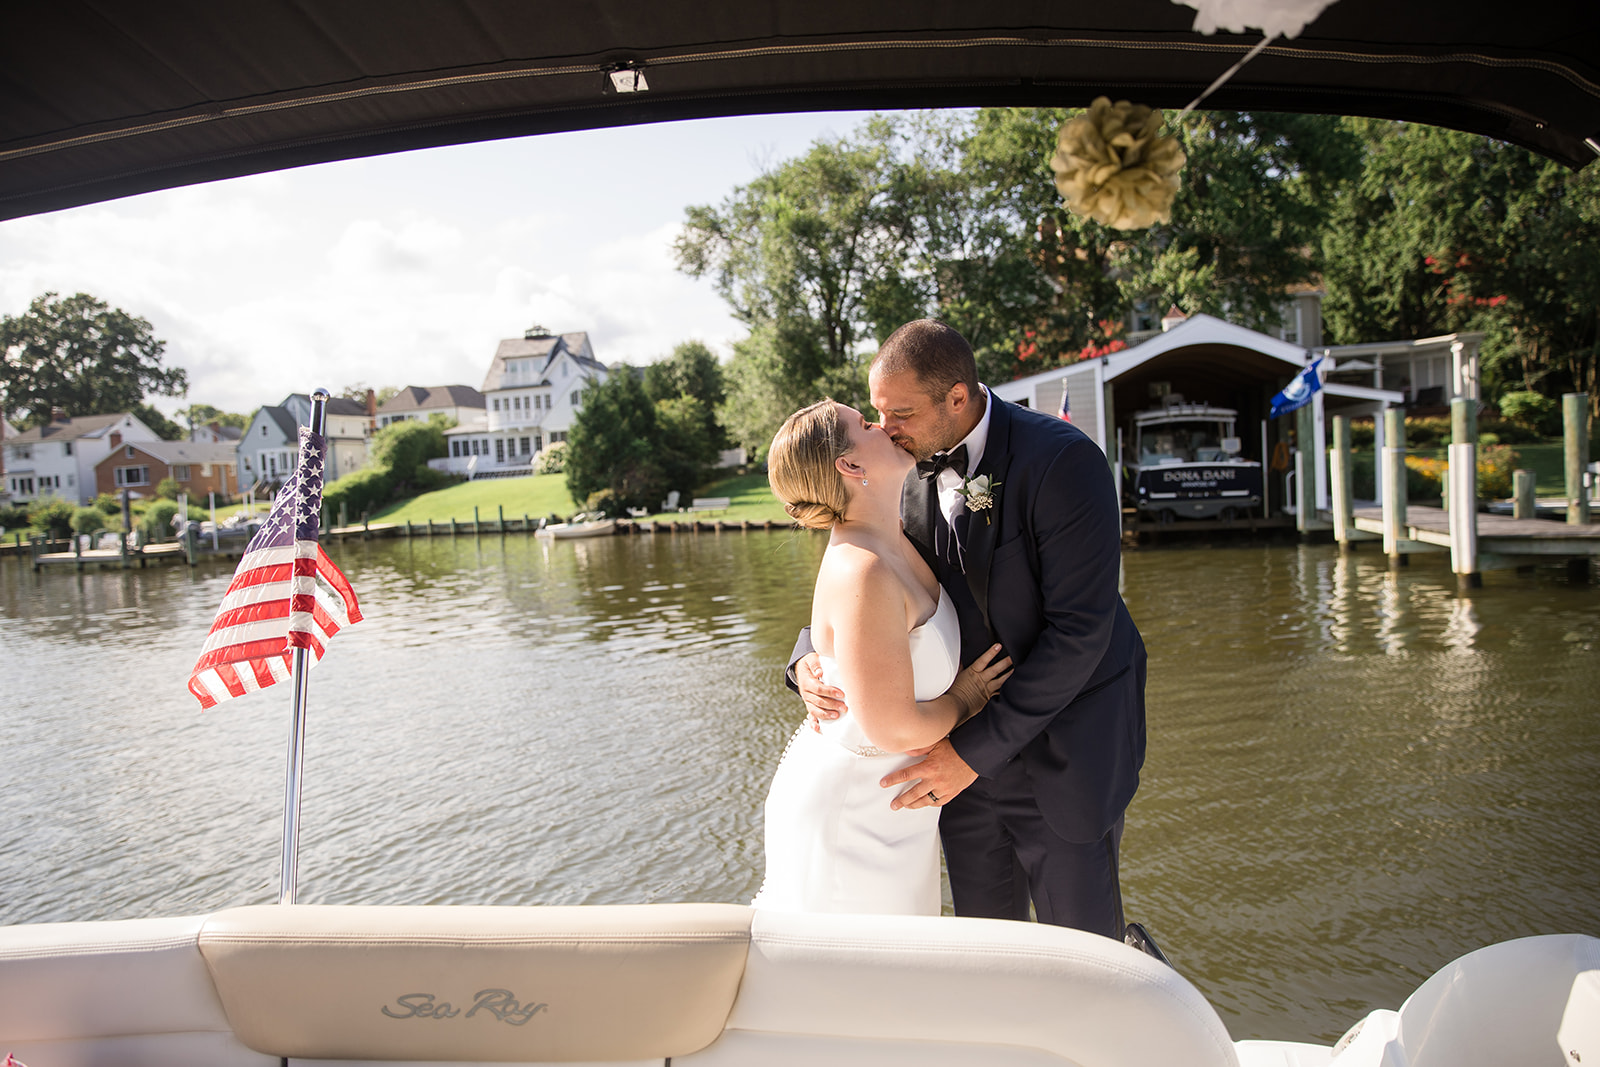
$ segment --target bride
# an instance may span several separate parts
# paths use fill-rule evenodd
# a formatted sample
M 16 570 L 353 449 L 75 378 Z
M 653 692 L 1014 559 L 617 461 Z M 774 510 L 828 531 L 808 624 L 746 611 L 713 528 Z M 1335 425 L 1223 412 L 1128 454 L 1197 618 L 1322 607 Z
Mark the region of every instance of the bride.
M 827 682 L 845 691 L 850 711 L 813 729 L 804 723 L 792 737 L 776 772 L 765 806 L 766 878 L 754 906 L 785 911 L 940 914 L 938 806 L 891 810 L 898 789 L 883 789 L 880 778 L 919 761 L 923 752 L 984 705 L 1005 680 L 1010 663 L 993 647 L 966 669 L 960 671 L 957 613 L 900 524 L 901 487 L 916 461 L 852 407 L 827 399 L 792 415 L 777 433 L 769 452 L 769 481 L 788 512 L 804 527 L 831 531 L 815 585 L 810 634 Z

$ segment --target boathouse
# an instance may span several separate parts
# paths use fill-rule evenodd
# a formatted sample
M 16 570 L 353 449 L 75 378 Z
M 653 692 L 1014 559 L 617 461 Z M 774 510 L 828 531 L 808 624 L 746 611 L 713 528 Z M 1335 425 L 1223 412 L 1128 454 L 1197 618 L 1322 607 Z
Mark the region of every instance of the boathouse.
M 1120 486 L 1125 444 L 1131 448 L 1130 427 L 1135 414 L 1176 401 L 1235 409 L 1243 457 L 1265 463 L 1267 515 L 1294 511 L 1296 498 L 1294 450 L 1302 451 L 1301 469 L 1309 472 L 1315 509 L 1329 509 L 1328 437 L 1330 416 L 1374 417 L 1378 447 L 1384 446 L 1382 411 L 1392 406 L 1445 406 L 1454 396 L 1478 397 L 1478 348 L 1483 335 L 1462 333 L 1421 340 L 1347 346 L 1322 346 L 1319 315 L 1309 313 L 1295 300 L 1296 319 L 1276 337 L 1202 314 L 1185 317 L 1168 313 L 1161 331 L 1140 338 L 1132 346 L 1072 365 L 993 386 L 996 396 L 1052 414 L 1061 412 L 1064 393 L 1070 419 L 1094 439 L 1112 461 Z M 1270 418 L 1271 398 L 1318 357 L 1322 387 L 1300 412 Z

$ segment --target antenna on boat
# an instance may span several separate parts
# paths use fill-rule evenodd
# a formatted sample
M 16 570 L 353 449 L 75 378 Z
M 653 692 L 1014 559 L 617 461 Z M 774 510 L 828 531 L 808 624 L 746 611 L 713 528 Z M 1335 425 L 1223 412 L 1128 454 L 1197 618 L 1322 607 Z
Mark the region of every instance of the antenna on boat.
M 286 770 L 283 832 L 280 869 L 280 904 L 295 904 L 297 886 L 298 846 L 304 749 L 306 700 L 308 687 L 309 649 L 296 647 L 293 653 L 293 711 Z M 312 433 L 319 436 L 324 435 L 327 403 L 331 394 L 325 389 L 317 389 L 311 393 L 311 410 L 309 427 Z M 308 521 L 313 524 L 319 524 L 319 516 L 313 513 Z

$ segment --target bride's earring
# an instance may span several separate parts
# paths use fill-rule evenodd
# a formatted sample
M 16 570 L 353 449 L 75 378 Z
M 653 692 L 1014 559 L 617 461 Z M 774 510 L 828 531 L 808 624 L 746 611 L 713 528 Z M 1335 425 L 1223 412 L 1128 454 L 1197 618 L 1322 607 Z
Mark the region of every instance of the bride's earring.
M 865 478 L 863 478 L 861 483 L 864 487 L 868 485 L 868 480 Z

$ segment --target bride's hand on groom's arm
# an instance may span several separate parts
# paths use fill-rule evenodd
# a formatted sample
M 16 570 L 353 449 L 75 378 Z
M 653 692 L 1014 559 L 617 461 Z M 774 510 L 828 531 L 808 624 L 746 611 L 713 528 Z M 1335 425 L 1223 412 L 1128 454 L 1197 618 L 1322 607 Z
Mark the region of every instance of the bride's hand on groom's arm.
M 1011 673 L 1012 659 L 1001 654 L 1002 646 L 997 642 L 960 672 L 952 683 L 949 692 L 958 701 L 962 710 L 957 725 L 979 712 L 1000 690 Z
M 848 710 L 842 690 L 823 683 L 819 656 L 814 652 L 806 655 L 798 662 L 795 673 L 797 686 L 806 705 L 809 723 L 815 731 L 820 721 L 835 719 Z

